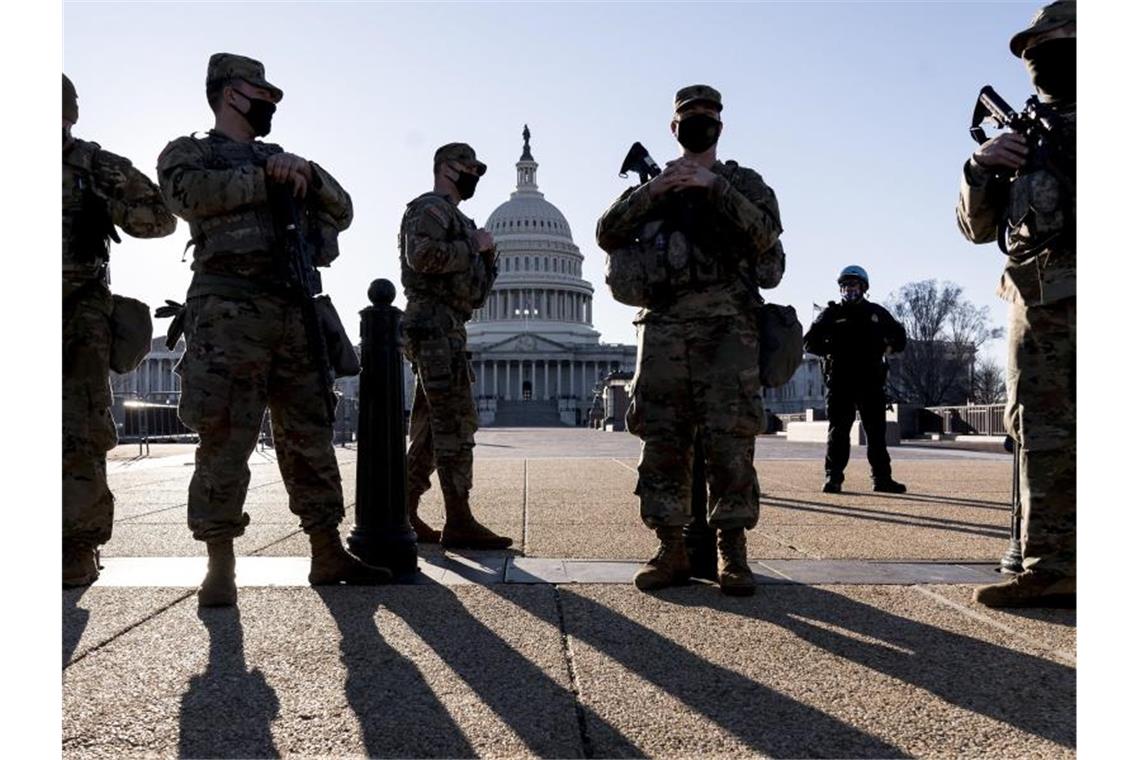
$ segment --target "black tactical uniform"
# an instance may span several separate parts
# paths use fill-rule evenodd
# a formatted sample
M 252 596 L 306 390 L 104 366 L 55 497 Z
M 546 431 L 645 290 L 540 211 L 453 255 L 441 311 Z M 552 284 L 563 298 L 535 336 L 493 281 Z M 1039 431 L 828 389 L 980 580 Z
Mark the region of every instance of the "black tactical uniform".
M 858 410 L 866 433 L 868 457 L 876 490 L 897 491 L 892 485 L 890 460 L 885 441 L 885 395 L 886 365 L 883 357 L 887 348 L 896 353 L 904 348 L 906 341 L 905 331 L 886 309 L 863 298 L 849 302 L 830 302 L 813 324 L 804 339 L 805 350 L 823 357 L 827 396 L 828 436 L 825 466 L 828 486 L 841 484 L 850 453 L 850 431 Z M 824 488 L 830 491 L 839 491 L 838 487 Z

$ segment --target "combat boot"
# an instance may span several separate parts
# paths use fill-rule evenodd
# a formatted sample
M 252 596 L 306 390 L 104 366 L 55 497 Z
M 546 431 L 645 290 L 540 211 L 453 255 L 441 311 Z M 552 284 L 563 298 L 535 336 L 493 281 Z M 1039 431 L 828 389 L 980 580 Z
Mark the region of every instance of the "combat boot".
M 235 606 L 237 599 L 235 575 L 235 557 L 232 539 L 207 542 L 208 562 L 208 571 L 197 593 L 199 607 L 218 607 Z
M 435 544 L 440 542 L 441 538 L 441 532 L 432 528 L 418 516 L 418 510 L 421 494 L 408 494 L 408 513 L 409 521 L 416 535 L 418 543 L 425 544 Z
M 447 549 L 467 549 L 502 550 L 512 546 L 513 538 L 498 535 L 477 521 L 471 513 L 469 502 L 466 494 L 449 494 L 444 490 L 445 522 L 441 533 L 440 544 Z
M 723 593 L 727 595 L 740 596 L 754 595 L 756 584 L 747 562 L 745 532 L 743 528 L 719 529 L 717 538 L 718 560 L 717 580 Z
M 873 487 L 874 492 L 896 493 L 900 494 L 906 492 L 906 486 L 894 480 L 889 477 L 874 480 Z
M 95 549 L 87 544 L 75 543 L 64 545 L 62 559 L 62 575 L 64 588 L 71 588 L 87 586 L 99 578 L 99 569 Z
M 644 564 L 634 577 L 634 584 L 639 590 L 650 591 L 687 583 L 692 573 L 684 541 L 682 527 L 658 527 L 655 531 L 660 543 L 656 554 Z
M 822 488 L 822 492 L 827 493 L 840 493 L 842 490 L 842 485 L 841 481 L 828 479 L 824 484 Z
M 1076 605 L 1076 578 L 1053 573 L 1042 572 L 1029 569 L 1004 582 L 979 587 L 974 590 L 973 597 L 975 602 L 991 608 L 1021 608 L 1044 607 L 1074 609 Z
M 386 568 L 373 566 L 366 564 L 348 552 L 343 545 L 338 530 L 331 528 L 314 531 L 309 535 L 312 552 L 310 572 L 308 578 L 310 584 L 315 586 L 344 584 L 351 585 L 379 585 L 392 581 L 392 573 Z

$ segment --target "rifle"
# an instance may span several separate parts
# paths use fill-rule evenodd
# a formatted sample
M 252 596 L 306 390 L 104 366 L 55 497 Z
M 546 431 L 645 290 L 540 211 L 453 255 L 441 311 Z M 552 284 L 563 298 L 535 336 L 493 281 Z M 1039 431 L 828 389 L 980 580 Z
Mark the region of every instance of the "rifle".
M 1076 166 L 1075 141 L 1060 117 L 1052 107 L 1042 102 L 1035 96 L 1029 97 L 1021 114 L 1017 112 L 988 84 L 980 90 L 974 110 L 969 133 L 979 145 L 988 139 L 980 124 L 988 118 L 1000 128 L 1007 128 L 1022 135 L 1032 151 L 1027 167 L 1037 166 L 1046 168 L 1058 178 L 1073 199 L 1076 195 L 1075 180 Z M 998 239 L 1005 253 L 1004 240 Z
M 313 258 L 311 244 L 306 235 L 307 227 L 299 206 L 294 198 L 291 185 L 273 182 L 268 184 L 268 199 L 277 234 L 277 238 L 288 261 L 288 278 L 291 286 L 299 295 L 303 321 L 311 357 L 316 365 L 329 421 L 335 420 L 336 397 L 333 392 L 333 371 L 329 358 L 328 348 L 317 310 L 315 299 L 324 289 Z
M 1006 552 L 1000 560 L 1000 568 L 1003 573 L 1014 574 L 1022 572 L 1023 568 L 1022 563 L 1023 559 L 1021 543 L 1022 510 L 1020 488 L 1020 445 L 1012 436 L 1007 435 L 1003 445 L 1006 451 L 1013 454 L 1013 468 L 1011 496 L 1010 542 Z
M 631 147 L 626 156 L 619 171 L 619 175 L 622 179 L 627 177 L 629 171 L 634 170 L 639 176 L 640 184 L 644 184 L 661 173 L 661 169 L 652 158 L 640 142 L 635 142 Z

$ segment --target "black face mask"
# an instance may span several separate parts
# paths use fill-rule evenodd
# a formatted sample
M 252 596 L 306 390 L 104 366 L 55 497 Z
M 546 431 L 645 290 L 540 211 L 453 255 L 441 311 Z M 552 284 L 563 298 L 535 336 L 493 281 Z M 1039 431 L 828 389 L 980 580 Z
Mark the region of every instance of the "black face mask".
M 718 141 L 722 126 L 721 122 L 707 114 L 695 114 L 683 118 L 679 123 L 677 129 L 677 138 L 680 144 L 687 150 L 693 153 L 703 153 L 713 146 Z
M 271 122 L 277 106 L 270 101 L 250 97 L 241 93 L 249 102 L 249 108 L 242 115 L 253 130 L 255 135 L 261 137 L 268 135 L 271 129 Z
M 475 190 L 480 178 L 478 174 L 467 172 L 459 172 L 457 177 L 454 182 L 459 193 L 461 199 L 465 200 L 470 198 L 474 195 Z
M 1027 50 L 1024 55 L 1032 83 L 1043 96 L 1042 100 L 1068 102 L 1074 102 L 1076 98 L 1076 83 L 1077 51 L 1075 38 L 1064 38 L 1045 41 Z

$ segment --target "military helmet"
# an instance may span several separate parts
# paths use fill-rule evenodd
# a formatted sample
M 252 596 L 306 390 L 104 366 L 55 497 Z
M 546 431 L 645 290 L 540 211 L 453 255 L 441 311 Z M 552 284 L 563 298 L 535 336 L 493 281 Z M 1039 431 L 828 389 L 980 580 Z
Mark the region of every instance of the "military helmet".
M 841 271 L 837 279 L 837 283 L 842 283 L 844 279 L 851 278 L 855 278 L 860 279 L 863 283 L 865 290 L 869 289 L 869 277 L 866 271 L 863 267 L 856 265 L 849 265 Z
M 1037 35 L 1063 27 L 1069 24 L 1076 25 L 1076 0 L 1057 0 L 1038 10 L 1031 20 L 1029 27 L 1019 32 L 1010 39 L 1010 50 L 1016 57 L 1021 58 L 1030 40 Z
M 77 123 L 78 119 L 78 113 L 77 92 L 71 80 L 64 73 L 62 88 L 62 117 L 73 123 Z

